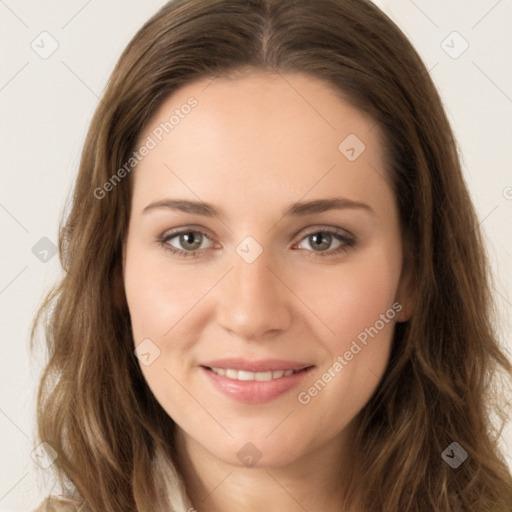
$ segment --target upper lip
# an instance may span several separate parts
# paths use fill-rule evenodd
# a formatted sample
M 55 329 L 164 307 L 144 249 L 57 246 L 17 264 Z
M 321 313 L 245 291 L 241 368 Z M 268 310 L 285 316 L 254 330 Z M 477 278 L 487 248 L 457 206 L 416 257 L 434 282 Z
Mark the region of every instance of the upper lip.
M 234 369 L 253 372 L 260 372 L 280 370 L 301 370 L 313 366 L 311 363 L 306 363 L 302 362 L 276 359 L 252 360 L 237 358 L 227 358 L 203 362 L 201 366 L 212 368 Z

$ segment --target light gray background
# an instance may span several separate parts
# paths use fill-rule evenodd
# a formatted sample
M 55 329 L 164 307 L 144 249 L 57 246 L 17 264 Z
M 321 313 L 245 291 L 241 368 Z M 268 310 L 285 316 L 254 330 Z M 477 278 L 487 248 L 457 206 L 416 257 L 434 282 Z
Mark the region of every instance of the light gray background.
M 45 291 L 61 274 L 58 257 L 44 251 L 50 247 L 44 237 L 56 244 L 58 221 L 77 170 L 81 149 L 89 122 L 108 78 L 122 50 L 145 20 L 164 4 L 165 0 L 66 0 L 47 1 L 0 0 L 0 46 L 2 50 L 0 72 L 1 165 L 0 212 L 1 239 L 0 294 L 1 331 L 0 386 L 0 511 L 31 511 L 51 490 L 53 480 L 31 458 L 35 428 L 34 408 L 36 388 L 43 361 L 41 354 L 29 355 L 28 344 L 30 323 Z M 500 327 L 502 342 L 511 348 L 512 297 L 509 290 L 512 280 L 512 190 L 511 155 L 512 131 L 511 0 L 375 0 L 404 31 L 420 53 L 440 91 L 459 143 L 466 178 L 484 230 L 496 280 L 495 290 L 502 317 Z M 502 447 L 512 467 L 512 427 L 502 437 Z M 52 38 L 59 44 L 56 52 L 43 59 L 31 46 L 41 53 L 51 49 Z M 45 30 L 52 36 L 39 35 Z M 459 56 L 466 44 L 470 46 Z

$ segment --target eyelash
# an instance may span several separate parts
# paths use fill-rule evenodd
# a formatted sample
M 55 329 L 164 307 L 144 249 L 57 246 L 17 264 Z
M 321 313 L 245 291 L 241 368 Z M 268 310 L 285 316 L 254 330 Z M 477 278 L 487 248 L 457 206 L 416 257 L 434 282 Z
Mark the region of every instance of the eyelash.
M 319 251 L 305 250 L 313 253 L 310 257 L 319 257 L 323 258 L 337 255 L 347 251 L 356 245 L 356 239 L 340 229 L 324 227 L 319 227 L 304 234 L 299 243 L 309 236 L 316 234 L 327 234 L 331 235 L 337 240 L 343 244 L 333 250 L 317 252 Z M 169 241 L 183 234 L 191 233 L 196 234 L 198 233 L 210 239 L 208 234 L 198 229 L 179 229 L 181 230 L 169 233 L 165 233 L 159 237 L 157 241 L 162 248 L 181 258 L 195 258 L 200 257 L 202 252 L 209 249 L 197 249 L 193 251 L 187 251 L 176 248 L 168 244 Z

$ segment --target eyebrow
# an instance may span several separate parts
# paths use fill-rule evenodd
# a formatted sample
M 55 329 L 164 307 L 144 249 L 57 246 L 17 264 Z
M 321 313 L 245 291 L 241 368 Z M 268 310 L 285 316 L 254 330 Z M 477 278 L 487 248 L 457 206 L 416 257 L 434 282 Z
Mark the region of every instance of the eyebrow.
M 297 202 L 290 205 L 287 209 L 282 212 L 282 217 L 304 217 L 310 215 L 317 214 L 332 210 L 339 210 L 352 209 L 361 210 L 371 214 L 375 214 L 374 210 L 367 204 L 340 197 L 325 199 L 319 199 L 303 202 Z M 144 208 L 142 213 L 144 214 L 157 209 L 168 209 L 181 211 L 187 213 L 199 215 L 207 217 L 222 217 L 221 211 L 212 205 L 204 202 L 179 199 L 164 199 L 150 204 Z

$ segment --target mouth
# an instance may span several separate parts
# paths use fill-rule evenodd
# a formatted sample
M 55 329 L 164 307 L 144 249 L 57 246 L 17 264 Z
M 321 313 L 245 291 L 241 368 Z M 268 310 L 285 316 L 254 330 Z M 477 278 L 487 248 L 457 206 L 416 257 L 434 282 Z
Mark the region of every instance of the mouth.
M 241 381 L 251 381 L 266 382 L 290 376 L 297 373 L 306 371 L 309 367 L 300 369 L 294 369 L 254 372 L 231 368 L 210 367 L 206 367 L 206 369 L 211 371 L 217 375 L 225 376 L 229 379 Z
M 278 360 L 252 361 L 237 359 L 212 361 L 199 366 L 203 374 L 213 388 L 229 398 L 247 404 L 259 404 L 268 402 L 291 390 L 299 384 L 307 374 L 314 370 L 315 365 L 297 362 Z

